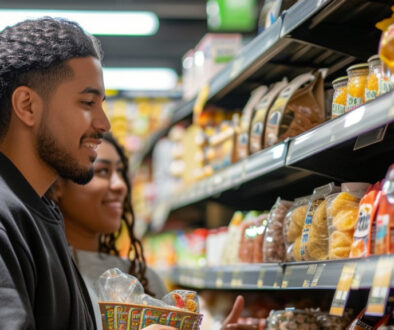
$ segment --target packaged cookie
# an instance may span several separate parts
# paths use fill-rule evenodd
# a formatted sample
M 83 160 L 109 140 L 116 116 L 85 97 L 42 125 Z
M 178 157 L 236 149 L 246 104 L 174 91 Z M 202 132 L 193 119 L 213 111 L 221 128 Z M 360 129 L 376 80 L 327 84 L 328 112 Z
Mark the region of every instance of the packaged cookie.
M 264 234 L 263 253 L 263 258 L 264 262 L 281 262 L 285 260 L 286 255 L 283 232 L 283 227 L 284 219 L 288 210 L 292 206 L 293 202 L 282 200 L 279 197 L 271 210 L 268 217 L 268 223 L 265 235 Z
M 266 125 L 266 120 L 268 113 L 269 109 L 279 94 L 286 86 L 288 82 L 285 77 L 282 81 L 276 82 L 266 95 L 262 99 L 256 106 L 256 110 L 254 115 L 252 121 L 250 129 L 250 135 L 249 150 L 251 154 L 263 149 L 264 147 L 264 129 Z
M 375 217 L 381 194 L 380 190 L 381 188 L 380 181 L 374 185 L 370 185 L 370 186 L 365 194 L 362 198 L 359 205 L 357 223 L 353 238 L 350 255 L 351 258 L 367 257 L 375 253 L 373 252 L 376 229 L 376 219 Z
M 377 211 L 376 228 L 375 254 L 381 254 L 394 253 L 394 164 L 390 167 L 386 176 L 385 181 L 382 188 L 382 194 L 380 199 L 378 213 Z
M 353 234 L 357 223 L 359 203 L 359 198 L 353 194 L 348 192 L 339 192 L 341 193 L 333 194 L 327 197 L 327 219 L 329 238 L 329 259 L 336 259 L 349 258 L 351 247 L 353 240 Z
M 314 260 L 312 256 L 313 255 L 323 258 L 324 256 L 321 251 L 322 251 L 322 247 L 318 246 L 316 251 L 310 250 L 308 252 L 308 246 L 311 248 L 316 248 L 316 244 L 314 243 L 310 246 L 311 242 L 316 242 L 325 232 L 323 228 L 326 221 L 325 218 L 326 216 L 321 207 L 319 208 L 320 204 L 324 202 L 326 197 L 331 194 L 341 189 L 333 183 L 328 184 L 317 188 L 316 187 L 311 198 L 308 204 L 308 208 L 304 223 L 302 232 L 300 248 L 300 252 L 301 260 Z M 313 221 L 317 222 L 314 228 L 311 233 Z M 313 217 L 318 209 L 320 211 L 316 214 L 316 218 Z
M 283 230 L 286 250 L 286 261 L 294 261 L 293 248 L 294 243 L 298 237 L 301 237 L 304 222 L 307 211 L 308 205 L 309 200 L 311 196 L 306 196 L 295 199 L 293 206 L 289 209 L 285 217 Z

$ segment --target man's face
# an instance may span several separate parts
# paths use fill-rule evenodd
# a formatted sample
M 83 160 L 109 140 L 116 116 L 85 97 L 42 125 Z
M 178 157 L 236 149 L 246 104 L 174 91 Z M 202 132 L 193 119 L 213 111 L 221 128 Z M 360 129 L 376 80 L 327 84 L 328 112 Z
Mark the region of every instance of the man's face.
M 92 164 L 97 155 L 95 149 L 101 141 L 100 136 L 110 129 L 110 124 L 103 111 L 102 104 L 104 97 L 104 88 L 101 65 L 99 61 L 92 57 L 70 59 L 67 63 L 74 73 L 73 77 L 59 84 L 44 103 L 44 109 L 36 139 L 37 148 L 40 158 L 56 171 L 58 175 L 78 183 L 87 183 L 93 176 Z

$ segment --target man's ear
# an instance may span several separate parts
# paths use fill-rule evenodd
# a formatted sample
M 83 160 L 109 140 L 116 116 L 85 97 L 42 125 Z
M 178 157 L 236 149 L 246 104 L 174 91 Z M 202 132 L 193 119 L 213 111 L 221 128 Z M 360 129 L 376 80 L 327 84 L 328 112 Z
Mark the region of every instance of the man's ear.
M 27 126 L 32 127 L 36 123 L 41 112 L 41 106 L 42 102 L 40 97 L 35 91 L 30 88 L 26 86 L 18 86 L 14 91 L 12 95 L 12 106 L 15 113 L 18 118 Z

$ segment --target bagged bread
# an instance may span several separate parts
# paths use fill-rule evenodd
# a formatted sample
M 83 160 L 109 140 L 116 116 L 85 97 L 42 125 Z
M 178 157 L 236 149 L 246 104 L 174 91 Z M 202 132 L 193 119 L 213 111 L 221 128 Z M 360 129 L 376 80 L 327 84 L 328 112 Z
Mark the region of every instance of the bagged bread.
M 333 192 L 340 190 L 333 182 L 328 184 L 317 188 L 315 188 L 312 196 L 308 204 L 308 209 L 304 223 L 300 247 L 300 255 L 302 260 L 315 260 L 313 256 L 319 256 L 319 258 L 325 258 L 324 251 L 324 242 L 320 243 L 323 245 L 317 245 L 316 241 L 323 238 L 326 233 L 324 226 L 326 221 L 325 214 L 321 206 L 319 209 L 320 204 L 324 202 L 325 198 Z M 320 211 L 317 214 L 316 211 Z
M 284 200 L 278 198 L 271 210 L 268 217 L 268 223 L 265 235 L 264 234 L 263 253 L 263 258 L 264 262 L 281 262 L 285 260 L 286 253 L 284 241 L 283 230 L 283 225 L 284 219 L 288 210 L 292 206 L 292 202 Z
M 251 154 L 256 152 L 264 148 L 264 129 L 266 125 L 266 120 L 269 109 L 281 91 L 286 87 L 288 83 L 286 77 L 282 81 L 276 82 L 272 88 L 269 91 L 256 106 L 256 110 L 253 117 L 250 127 L 249 150 Z
M 301 75 L 292 80 L 286 88 L 282 90 L 278 97 L 269 111 L 265 131 L 264 146 L 268 147 L 282 141 L 286 138 L 295 136 L 316 126 L 325 121 L 326 118 L 324 106 L 324 93 L 322 73 L 318 72 L 315 75 L 308 73 Z
M 337 259 L 348 258 L 353 240 L 353 235 L 357 222 L 358 216 L 359 198 L 353 194 L 348 192 L 341 192 L 328 196 L 326 200 L 327 204 L 327 219 L 329 238 L 329 259 Z
M 295 199 L 293 206 L 289 209 L 286 215 L 284 222 L 284 238 L 286 250 L 286 261 L 295 261 L 296 259 L 293 252 L 293 246 L 296 239 L 301 237 L 303 226 L 307 211 L 308 205 L 309 200 L 311 196 L 306 196 Z
M 268 90 L 267 86 L 260 86 L 252 91 L 251 95 L 249 99 L 242 112 L 241 120 L 238 134 L 236 140 L 236 160 L 245 159 L 249 154 L 249 137 L 250 127 L 254 110 L 256 106 L 264 95 L 265 95 Z

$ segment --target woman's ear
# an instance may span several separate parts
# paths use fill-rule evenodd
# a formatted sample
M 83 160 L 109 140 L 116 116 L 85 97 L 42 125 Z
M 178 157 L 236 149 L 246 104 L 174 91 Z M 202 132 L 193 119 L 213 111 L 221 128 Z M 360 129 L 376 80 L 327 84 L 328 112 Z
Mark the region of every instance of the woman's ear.
M 18 86 L 12 94 L 12 106 L 15 113 L 19 120 L 23 122 L 26 126 L 32 127 L 38 120 L 38 118 L 41 114 L 41 106 L 42 102 L 40 97 L 35 91 L 30 88 L 26 86 Z

